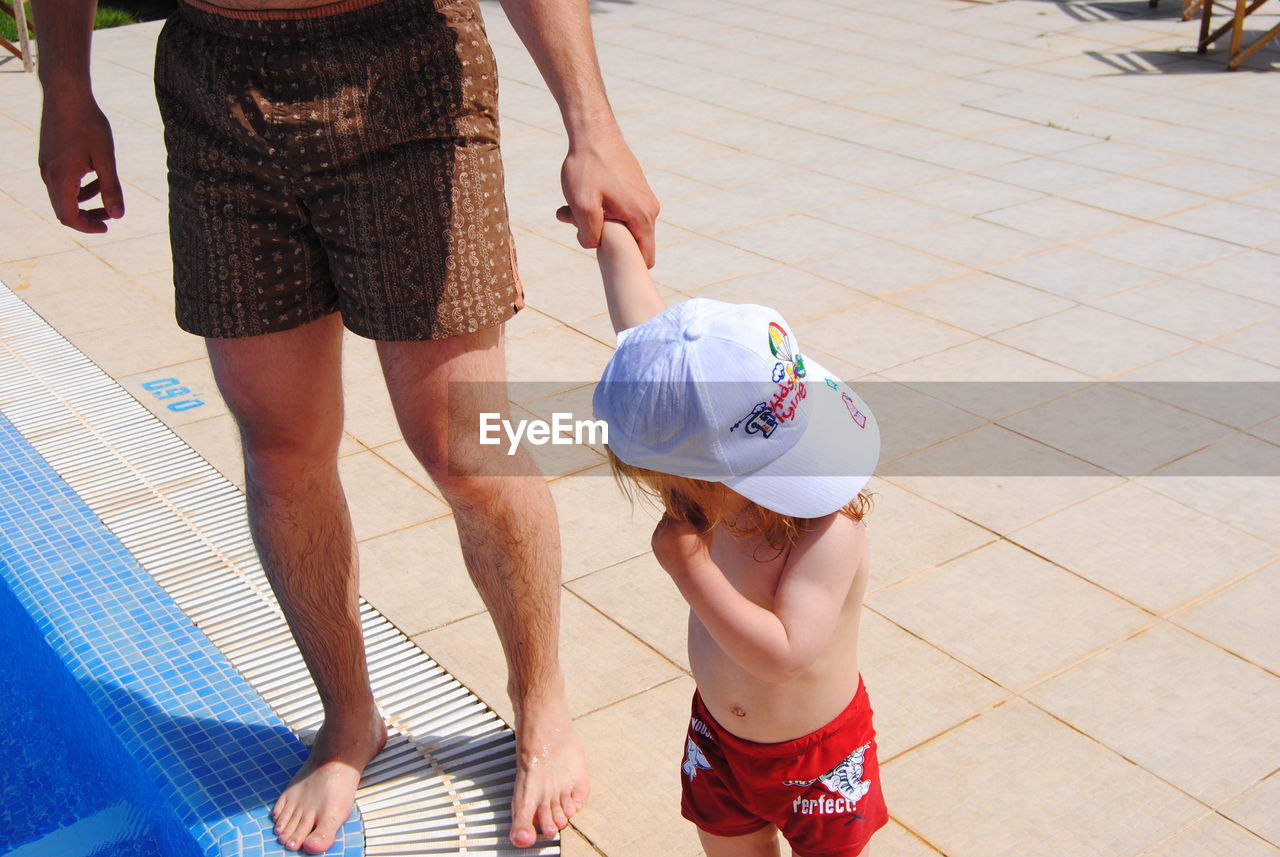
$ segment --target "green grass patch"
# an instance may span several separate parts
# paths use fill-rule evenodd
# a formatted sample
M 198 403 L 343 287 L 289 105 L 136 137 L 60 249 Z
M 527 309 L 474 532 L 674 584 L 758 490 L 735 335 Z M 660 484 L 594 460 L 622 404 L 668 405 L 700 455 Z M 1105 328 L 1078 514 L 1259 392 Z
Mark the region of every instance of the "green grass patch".
M 95 29 L 109 28 L 134 23 L 139 20 L 130 10 L 111 5 L 101 3 L 97 6 L 95 21 Z M 18 37 L 16 21 L 6 14 L 0 13 L 0 36 L 14 43 Z M 0 53 L 7 55 L 1 48 Z M 32 20 L 29 14 L 28 21 Z

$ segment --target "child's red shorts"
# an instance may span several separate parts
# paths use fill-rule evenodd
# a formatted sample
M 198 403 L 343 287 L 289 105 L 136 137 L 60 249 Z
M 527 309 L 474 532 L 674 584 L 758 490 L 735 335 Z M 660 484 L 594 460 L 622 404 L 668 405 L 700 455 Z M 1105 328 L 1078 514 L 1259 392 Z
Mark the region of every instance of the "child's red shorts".
M 848 708 L 827 725 L 803 738 L 769 745 L 745 740 L 726 731 L 711 716 L 695 691 L 682 771 L 682 814 L 704 831 L 728 837 L 750 834 L 770 824 L 776 825 L 798 857 L 852 857 L 861 851 L 873 833 L 887 822 L 888 816 L 880 785 L 871 707 L 862 681 Z

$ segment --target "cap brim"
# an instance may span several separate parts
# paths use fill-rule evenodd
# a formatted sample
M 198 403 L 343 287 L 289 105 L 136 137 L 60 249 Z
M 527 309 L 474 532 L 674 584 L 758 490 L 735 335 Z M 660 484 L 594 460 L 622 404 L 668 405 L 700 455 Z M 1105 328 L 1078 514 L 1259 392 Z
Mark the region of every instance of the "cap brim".
M 868 481 L 878 460 L 880 445 L 878 424 L 865 402 L 851 389 L 805 354 L 806 384 L 810 405 L 809 422 L 802 437 L 785 453 L 751 474 L 725 480 L 724 484 L 756 503 L 781 514 L 804 518 L 822 517 L 838 510 L 853 500 Z M 842 394 L 848 395 L 857 414 L 851 409 Z

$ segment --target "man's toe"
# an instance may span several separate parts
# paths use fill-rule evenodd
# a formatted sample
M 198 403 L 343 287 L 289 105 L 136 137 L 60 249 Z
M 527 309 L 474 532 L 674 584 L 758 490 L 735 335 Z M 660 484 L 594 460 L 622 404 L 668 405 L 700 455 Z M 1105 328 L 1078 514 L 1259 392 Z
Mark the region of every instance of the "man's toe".
M 316 854 L 322 853 L 331 847 L 336 837 L 337 831 L 345 819 L 335 814 L 324 816 L 317 820 L 314 828 L 304 841 L 302 847 L 307 853 Z
M 510 840 L 515 847 L 526 848 L 532 846 L 536 841 L 536 836 L 531 827 L 527 824 L 513 825 L 510 834 Z

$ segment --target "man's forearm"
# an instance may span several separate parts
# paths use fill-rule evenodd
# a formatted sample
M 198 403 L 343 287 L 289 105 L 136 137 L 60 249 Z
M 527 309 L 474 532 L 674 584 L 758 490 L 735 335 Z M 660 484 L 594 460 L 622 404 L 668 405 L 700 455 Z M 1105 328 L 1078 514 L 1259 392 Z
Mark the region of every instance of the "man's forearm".
M 90 47 L 97 0 L 32 0 L 39 37 L 39 77 L 47 96 L 64 97 L 87 95 L 90 91 Z
M 607 100 L 592 37 L 587 0 L 503 0 L 502 4 L 508 18 L 528 50 L 559 106 L 571 145 L 583 136 L 603 131 L 616 132 L 616 123 Z

